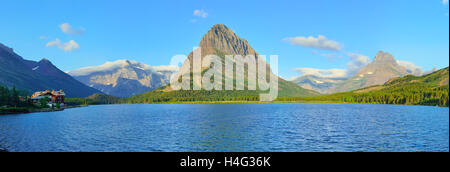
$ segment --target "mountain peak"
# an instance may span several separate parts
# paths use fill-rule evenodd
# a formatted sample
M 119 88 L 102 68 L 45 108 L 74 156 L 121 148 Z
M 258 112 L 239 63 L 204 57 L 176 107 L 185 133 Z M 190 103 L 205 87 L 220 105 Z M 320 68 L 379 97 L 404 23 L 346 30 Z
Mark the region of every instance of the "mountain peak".
M 53 66 L 52 62 L 49 60 L 45 58 L 44 58 L 38 62 L 38 64 L 43 65 Z
M 227 31 L 227 30 L 231 31 L 226 25 L 222 24 L 217 24 L 213 26 L 211 30 L 216 30 Z
M 44 58 L 40 60 L 42 61 L 40 62 L 50 62 L 48 59 Z
M 379 51 L 376 56 L 374 60 L 374 62 L 389 63 L 396 63 L 396 61 L 394 57 L 389 53 L 381 51 Z
M 256 54 L 256 52 L 249 44 L 246 40 L 239 37 L 233 31 L 223 24 L 217 24 L 212 27 L 206 34 L 202 39 L 200 46 L 204 49 L 216 49 L 228 54 L 235 55 L 243 55 Z

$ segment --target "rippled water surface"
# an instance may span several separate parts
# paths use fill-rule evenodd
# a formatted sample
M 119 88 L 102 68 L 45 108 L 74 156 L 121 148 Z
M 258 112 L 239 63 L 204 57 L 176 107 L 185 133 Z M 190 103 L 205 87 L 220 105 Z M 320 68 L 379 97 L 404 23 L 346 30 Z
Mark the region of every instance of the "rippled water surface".
M 290 152 L 317 151 L 449 151 L 449 108 L 413 106 L 332 104 L 207 104 L 185 105 L 172 104 L 170 105 L 116 105 L 98 106 L 70 109 L 60 112 L 0 116 L 0 148 L 5 148 L 11 151 L 165 151 L 173 152 L 186 151 L 240 151 L 248 152 L 257 151 L 266 151 L 273 152 L 286 151 Z

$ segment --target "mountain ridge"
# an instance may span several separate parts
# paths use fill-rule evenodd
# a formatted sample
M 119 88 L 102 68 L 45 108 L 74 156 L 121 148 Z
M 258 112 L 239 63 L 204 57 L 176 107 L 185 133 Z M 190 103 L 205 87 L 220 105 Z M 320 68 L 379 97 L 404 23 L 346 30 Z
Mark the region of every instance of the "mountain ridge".
M 13 49 L 1 44 L 0 45 L 0 84 L 9 87 L 15 86 L 19 89 L 25 90 L 31 93 L 36 91 L 49 90 L 58 90 L 62 89 L 68 97 L 86 97 L 96 93 L 102 93 L 95 89 L 88 87 L 74 79 L 70 76 L 56 67 L 48 59 L 43 59 L 38 62 L 26 60 L 19 55 L 15 53 Z
M 331 88 L 330 92 L 334 93 L 341 92 L 346 92 L 366 87 L 383 84 L 393 78 L 401 77 L 405 76 L 409 74 L 405 67 L 401 66 L 390 53 L 379 51 L 372 62 L 360 69 L 359 72 L 347 80 L 338 84 Z
M 202 37 L 200 44 L 201 52 L 201 58 L 203 62 L 212 60 L 206 55 L 218 55 L 223 62 L 227 55 L 240 55 L 244 57 L 251 54 L 257 63 L 259 54 L 251 47 L 248 41 L 238 36 L 226 26 L 222 24 L 216 24 Z M 150 102 L 171 101 L 212 100 L 232 100 L 240 97 L 242 98 L 255 100 L 258 99 L 261 93 L 267 93 L 264 91 L 258 90 L 254 91 L 250 90 L 218 91 L 214 90 L 210 91 L 203 90 L 184 90 L 176 91 L 171 89 L 170 85 L 168 85 L 159 89 L 129 98 L 128 102 L 141 102 L 146 103 Z M 265 78 L 271 78 L 268 76 L 274 76 L 278 78 L 279 92 L 278 96 L 286 96 L 290 97 L 295 96 L 315 96 L 320 95 L 320 93 L 310 90 L 305 89 L 291 82 L 289 82 L 275 75 L 271 70 L 270 66 L 264 61 L 263 65 L 267 66 L 268 71 Z M 188 75 L 193 75 L 192 71 L 183 69 L 193 69 L 193 64 L 194 52 L 191 52 L 178 72 L 179 76 Z M 201 85 L 195 81 L 191 77 L 190 82 L 191 88 L 196 84 Z M 245 82 L 248 83 L 248 68 L 245 68 Z M 201 68 L 202 73 L 211 68 Z M 223 81 L 222 83 L 222 88 L 224 89 Z M 244 84 L 246 89 L 248 85 Z M 235 84 L 233 88 L 237 88 Z
M 168 84 L 169 82 L 170 75 L 178 70 L 177 67 L 167 66 L 152 66 L 132 60 L 128 60 L 124 59 L 106 63 L 98 66 L 87 67 L 67 72 L 72 76 L 79 81 L 93 88 L 95 88 L 109 95 L 119 97 L 129 97 L 151 91 Z
M 233 31 L 223 24 L 215 24 L 202 38 L 200 44 L 201 51 L 202 57 L 202 61 L 209 61 L 212 59 L 206 59 L 207 55 L 211 55 L 212 54 L 220 56 L 221 59 L 226 59 L 225 55 L 240 55 L 243 57 L 250 55 L 254 56 L 256 62 L 258 61 L 259 55 L 251 46 L 248 41 L 236 35 Z M 315 96 L 321 94 L 311 90 L 309 90 L 302 88 L 295 84 L 287 81 L 277 76 L 274 77 L 278 77 L 279 85 L 279 95 L 286 96 Z M 190 68 L 193 69 L 193 52 L 191 52 L 183 65 L 190 65 Z M 272 75 L 274 75 L 269 65 L 263 60 L 262 60 L 267 67 L 267 73 L 266 78 L 268 79 Z M 248 69 L 245 69 L 245 75 L 247 76 Z M 203 68 L 202 71 L 204 71 L 208 68 Z M 178 72 L 186 72 L 181 70 Z

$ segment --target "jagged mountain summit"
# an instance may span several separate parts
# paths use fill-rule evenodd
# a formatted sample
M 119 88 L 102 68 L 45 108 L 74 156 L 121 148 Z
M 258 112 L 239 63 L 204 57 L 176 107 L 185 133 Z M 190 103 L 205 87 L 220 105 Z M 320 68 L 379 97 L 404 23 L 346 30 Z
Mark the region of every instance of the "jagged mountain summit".
M 254 56 L 256 62 L 258 62 L 259 54 L 251 46 L 246 39 L 241 38 L 237 35 L 229 28 L 223 24 L 217 24 L 212 27 L 204 36 L 201 40 L 200 45 L 202 57 L 202 61 L 209 61 L 212 59 L 208 59 L 208 55 L 214 54 L 218 56 L 224 60 L 226 55 L 240 55 L 243 57 L 250 55 Z M 279 77 L 274 75 L 269 65 L 264 61 L 264 65 L 267 66 L 267 73 L 266 78 L 269 79 L 271 75 L 278 78 L 279 91 L 278 95 L 285 97 L 292 97 L 315 96 L 320 94 L 314 91 L 302 88 L 295 84 L 287 81 Z M 192 64 L 193 60 L 193 52 L 188 56 L 188 60 L 182 65 L 191 65 L 191 69 L 193 68 Z M 248 69 L 245 69 L 245 74 L 247 78 Z M 208 70 L 208 68 L 203 68 L 202 71 Z M 260 79 L 261 79 L 256 73 L 255 75 Z M 186 72 L 184 71 L 180 70 L 180 72 Z M 244 81 L 248 83 L 248 80 Z M 259 91 L 255 91 L 256 94 Z
M 51 90 L 58 90 L 62 89 L 68 97 L 74 98 L 85 97 L 101 92 L 93 88 L 88 87 L 57 68 L 47 59 L 43 59 L 38 62 L 23 59 L 23 58 L 14 52 L 14 50 L 0 43 L 0 85 L 11 87 L 15 86 L 19 89 L 28 91 L 28 92 L 32 93 L 36 91 Z
M 240 55 L 244 57 L 248 55 L 253 55 L 257 63 L 259 54 L 250 46 L 247 40 L 243 39 L 236 35 L 233 31 L 223 24 L 219 24 L 212 27 L 204 36 L 201 40 L 199 48 L 201 48 L 201 56 L 202 62 L 211 61 L 210 57 L 207 55 L 216 55 L 221 58 L 222 61 L 226 61 L 227 55 Z M 223 91 L 207 91 L 203 90 L 197 91 L 193 90 L 185 91 L 173 91 L 169 85 L 158 90 L 131 98 L 134 100 L 148 99 L 150 97 L 159 97 L 159 99 L 181 99 L 192 96 L 198 99 L 216 97 L 223 100 L 238 97 L 245 97 L 247 96 L 258 97 L 261 92 L 268 93 L 260 90 L 248 90 L 247 84 L 244 86 L 245 90 Z M 305 89 L 291 82 L 289 82 L 275 75 L 271 70 L 270 66 L 264 61 L 263 65 L 267 66 L 266 78 L 268 79 L 272 76 L 278 78 L 278 97 L 304 97 L 321 95 L 319 93 L 311 90 Z M 190 70 L 183 70 L 187 68 L 193 69 L 194 51 L 188 55 L 186 60 L 183 64 L 178 73 L 179 76 L 187 75 L 191 75 L 194 73 Z M 248 83 L 248 68 L 245 68 L 245 83 Z M 200 84 L 190 78 L 191 88 L 196 84 Z M 212 68 L 207 67 L 201 68 L 202 73 Z M 235 82 L 234 88 L 238 87 L 236 82 Z M 222 83 L 223 88 L 225 88 L 224 83 Z M 165 93 L 161 93 L 162 90 Z M 258 76 L 257 73 L 254 75 Z M 223 69 L 225 69 L 223 64 Z
M 357 74 L 347 80 L 343 82 L 338 84 L 332 88 L 331 87 L 331 92 L 335 93 L 336 92 L 345 92 L 354 90 L 366 87 L 377 85 L 382 85 L 391 79 L 401 77 L 411 74 L 413 74 L 408 72 L 406 68 L 398 64 L 394 57 L 390 54 L 382 51 L 379 51 L 373 61 L 366 66 L 361 69 Z
M 167 85 L 169 82 L 170 75 L 178 70 L 178 67 L 164 66 L 152 66 L 142 63 L 130 60 L 119 60 L 114 62 L 108 62 L 99 66 L 89 67 L 67 72 L 72 76 L 79 81 L 89 86 L 97 89 L 109 95 L 120 97 L 128 97 L 154 90 L 160 87 Z
M 421 76 L 429 74 L 438 70 L 436 68 L 430 71 L 422 72 L 421 69 L 416 67 L 413 63 L 401 61 L 396 60 L 391 54 L 381 51 L 376 55 L 373 61 L 364 67 L 360 69 L 357 73 L 352 76 L 346 77 L 330 78 L 313 75 L 306 75 L 298 77 L 291 81 L 299 85 L 304 88 L 314 90 L 319 92 L 323 94 L 331 94 L 339 92 L 344 92 L 351 91 L 362 88 L 377 85 L 381 85 L 385 83 L 391 79 L 401 77 L 408 75 Z

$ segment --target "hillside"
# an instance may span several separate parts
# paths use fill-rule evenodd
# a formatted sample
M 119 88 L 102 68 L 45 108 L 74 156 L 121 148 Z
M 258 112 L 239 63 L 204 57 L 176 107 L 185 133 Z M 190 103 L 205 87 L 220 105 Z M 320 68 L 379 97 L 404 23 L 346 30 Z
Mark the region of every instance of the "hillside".
M 68 97 L 86 97 L 96 93 L 100 93 L 100 91 L 89 87 L 76 80 L 56 67 L 47 59 L 43 59 L 38 62 L 23 59 L 23 58 L 15 53 L 12 49 L 0 44 L 0 84 L 11 88 L 14 86 L 19 89 L 28 91 L 30 94 L 36 91 L 49 90 L 58 90 L 62 89 Z
M 449 69 L 448 67 L 424 76 L 414 76 L 410 75 L 390 80 L 386 84 L 382 85 L 368 87 L 350 92 L 333 94 L 332 95 L 310 98 L 280 98 L 279 101 L 324 102 L 349 103 L 387 104 L 419 105 L 441 106 L 448 107 L 449 105 Z

